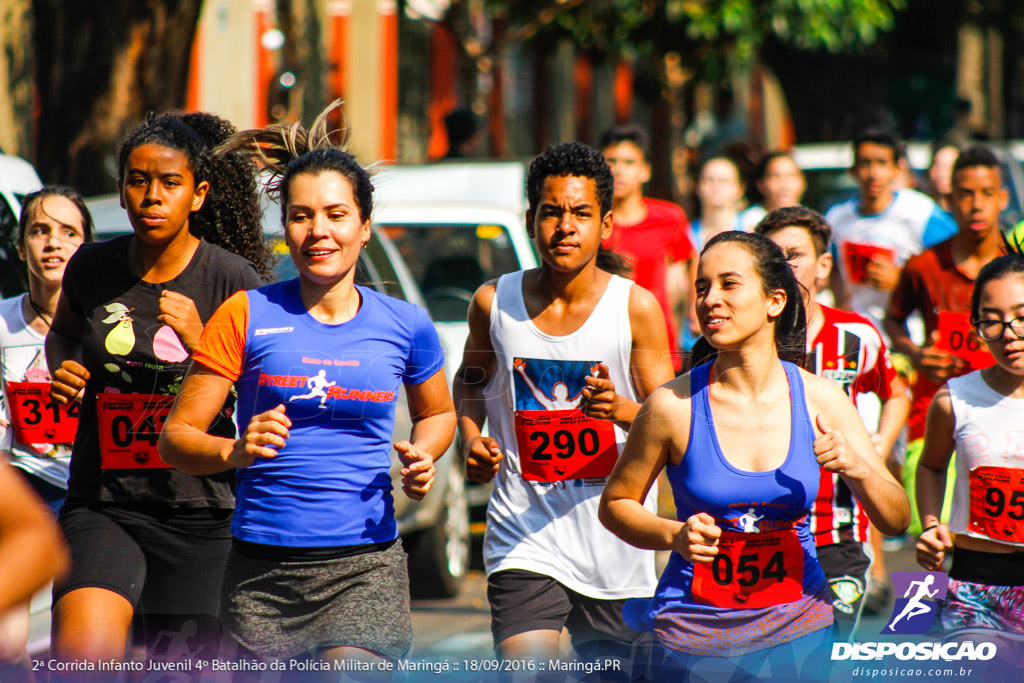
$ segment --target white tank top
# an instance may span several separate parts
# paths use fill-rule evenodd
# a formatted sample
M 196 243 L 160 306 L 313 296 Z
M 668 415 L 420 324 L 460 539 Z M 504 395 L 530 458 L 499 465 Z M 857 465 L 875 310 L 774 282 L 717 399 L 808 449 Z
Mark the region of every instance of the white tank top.
M 566 336 L 551 336 L 539 330 L 529 318 L 522 295 L 523 272 L 519 271 L 499 278 L 490 318 L 490 336 L 496 355 L 496 371 L 484 391 L 490 434 L 497 440 L 504 453 L 489 502 L 484 548 L 487 575 L 499 570 L 522 569 L 552 577 L 575 592 L 602 600 L 652 596 L 655 586 L 654 553 L 628 545 L 603 527 L 596 514 L 606 478 L 579 478 L 553 482 L 529 481 L 523 477 L 514 424 L 515 407 L 526 410 L 562 410 L 578 404 L 581 381 L 597 361 L 604 363 L 619 395 L 637 401 L 629 370 L 632 342 L 628 304 L 631 281 L 613 275 L 600 301 L 580 328 Z M 644 506 L 656 513 L 657 485 L 651 489 Z M 625 432 L 617 426 L 613 427 L 619 453 L 625 441 Z
M 947 381 L 955 422 L 954 434 L 956 457 L 956 479 L 951 513 L 950 528 L 952 532 L 989 540 L 999 540 L 968 530 L 970 496 L 970 471 L 978 467 L 1000 467 L 1024 469 L 1024 399 L 1012 398 L 997 392 L 984 381 L 980 370 Z M 1024 546 L 1024 543 L 1006 543 L 1007 545 Z

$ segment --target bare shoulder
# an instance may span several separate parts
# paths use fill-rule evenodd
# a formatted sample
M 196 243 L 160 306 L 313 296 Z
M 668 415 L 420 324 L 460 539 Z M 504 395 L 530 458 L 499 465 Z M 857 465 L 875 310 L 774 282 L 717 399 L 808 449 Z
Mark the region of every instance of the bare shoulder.
M 468 308 L 467 319 L 471 332 L 478 329 L 482 331 L 488 329 L 492 308 L 495 300 L 497 280 L 491 280 L 481 285 L 475 292 Z
M 661 310 L 660 305 L 654 295 L 646 289 L 634 283 L 630 288 L 628 304 L 631 318 L 638 315 L 640 316 L 661 315 Z
M 684 422 L 688 431 L 691 402 L 689 372 L 668 382 L 654 390 L 645 401 L 642 409 L 647 422 L 652 425 L 676 427 L 680 422 Z

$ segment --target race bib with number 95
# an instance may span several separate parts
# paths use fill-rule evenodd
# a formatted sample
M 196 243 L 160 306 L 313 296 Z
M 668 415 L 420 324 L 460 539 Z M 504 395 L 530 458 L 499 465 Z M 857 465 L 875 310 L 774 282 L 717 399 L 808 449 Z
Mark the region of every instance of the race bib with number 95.
M 139 394 L 97 394 L 97 403 L 102 469 L 149 469 L 170 467 L 160 458 L 157 448 L 160 432 L 173 403 L 174 396 Z
M 970 471 L 970 499 L 968 531 L 1003 543 L 1024 543 L 1024 470 L 1014 468 L 983 466 Z
M 795 528 L 772 532 L 750 533 L 723 530 L 718 547 L 718 553 L 711 563 L 693 563 L 692 593 L 698 600 L 712 606 L 731 609 L 749 609 L 769 607 L 793 602 L 801 598 L 803 593 L 803 551 Z

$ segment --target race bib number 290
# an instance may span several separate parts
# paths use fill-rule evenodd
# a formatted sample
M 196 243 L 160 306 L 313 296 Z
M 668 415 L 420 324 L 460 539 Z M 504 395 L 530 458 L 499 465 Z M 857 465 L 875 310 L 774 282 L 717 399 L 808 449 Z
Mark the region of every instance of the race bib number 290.
M 97 403 L 101 453 L 101 464 L 103 469 L 148 469 L 169 467 L 160 457 L 157 449 L 160 432 L 173 403 L 173 396 L 138 394 L 97 394 Z
M 523 479 L 531 481 L 553 482 L 571 479 L 600 478 L 609 476 L 618 456 L 613 422 L 588 417 L 577 409 L 565 410 L 537 411 L 520 410 L 515 412 L 515 430 Z

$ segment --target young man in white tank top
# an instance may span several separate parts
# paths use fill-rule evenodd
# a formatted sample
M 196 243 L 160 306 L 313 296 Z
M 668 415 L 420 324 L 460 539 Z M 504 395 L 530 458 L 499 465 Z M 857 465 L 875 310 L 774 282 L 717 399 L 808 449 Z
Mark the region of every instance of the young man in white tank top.
M 632 421 L 649 392 L 673 377 L 664 317 L 653 294 L 596 266 L 599 244 L 611 234 L 613 178 L 602 154 L 576 141 L 551 147 L 532 162 L 527 179 L 528 198 L 527 229 L 541 259 L 541 268 L 513 273 L 481 286 L 469 307 L 470 334 L 461 367 L 454 381 L 460 438 L 470 481 L 493 482 L 484 547 L 495 650 L 504 659 L 534 658 L 545 662 L 558 657 L 561 630 L 568 627 L 578 657 L 629 656 L 638 634 L 627 627 L 620 612 L 626 598 L 651 596 L 656 582 L 653 553 L 626 545 L 599 523 L 596 506 Z M 646 505 L 656 508 L 656 488 L 652 488 Z M 481 435 L 486 420 L 490 436 Z

